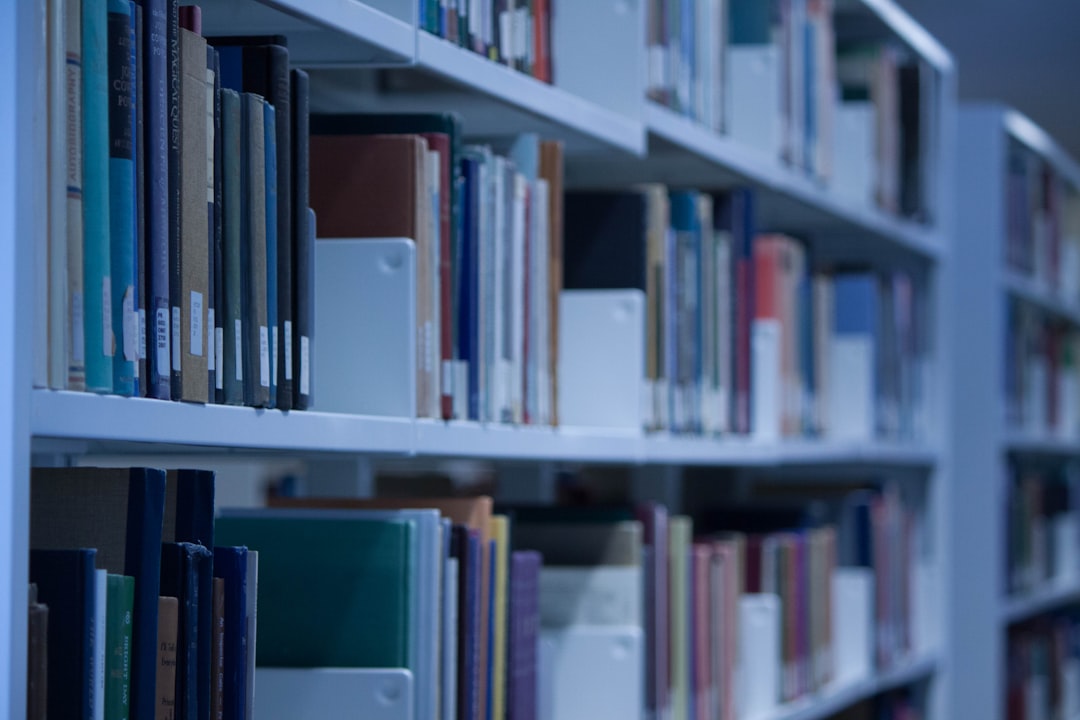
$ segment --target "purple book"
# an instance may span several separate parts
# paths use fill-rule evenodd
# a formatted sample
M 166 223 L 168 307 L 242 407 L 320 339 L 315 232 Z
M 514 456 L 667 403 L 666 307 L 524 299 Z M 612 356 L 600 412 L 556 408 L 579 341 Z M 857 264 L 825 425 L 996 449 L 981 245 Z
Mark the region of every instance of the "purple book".
M 516 551 L 511 554 L 510 572 L 509 639 L 507 659 L 507 709 L 506 720 L 536 720 L 538 696 L 537 683 L 539 628 L 539 577 L 542 560 L 540 553 L 533 551 Z
M 637 506 L 637 517 L 642 522 L 644 535 L 645 581 L 647 590 L 646 597 L 646 720 L 659 720 L 666 717 L 670 694 L 669 651 L 669 584 L 668 513 L 665 506 L 653 503 L 645 503 Z

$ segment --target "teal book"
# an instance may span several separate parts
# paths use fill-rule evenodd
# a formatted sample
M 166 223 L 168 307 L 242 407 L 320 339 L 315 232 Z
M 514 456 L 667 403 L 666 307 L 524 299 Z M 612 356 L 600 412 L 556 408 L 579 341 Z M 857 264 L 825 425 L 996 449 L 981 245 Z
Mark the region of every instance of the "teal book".
M 110 231 L 111 325 L 113 329 L 112 368 L 113 393 L 129 396 L 135 393 L 135 376 L 138 348 L 137 298 L 135 288 L 136 240 L 134 142 L 134 35 L 130 2 L 126 0 L 108 0 L 108 41 L 109 227 Z
M 82 0 L 83 73 L 83 215 L 84 237 L 84 327 L 86 390 L 110 394 L 113 390 L 113 367 L 114 339 L 111 306 L 112 301 L 110 240 L 109 161 L 109 108 L 108 17 L 106 0 Z
M 270 330 L 270 340 L 269 407 L 277 407 L 278 372 L 281 355 L 281 342 L 278 323 L 278 219 L 277 136 L 275 107 L 267 102 L 264 107 L 265 193 L 265 225 L 267 284 L 266 294 L 268 326 Z
M 105 717 L 114 720 L 126 720 L 130 714 L 130 701 L 135 581 L 132 577 L 110 573 L 107 577 L 106 602 L 106 629 L 105 633 L 106 647 L 105 680 Z
M 289 513 L 253 511 L 225 514 L 216 521 L 215 542 L 222 546 L 244 546 L 259 553 L 257 665 L 273 667 L 309 667 L 409 668 L 410 636 L 418 629 L 410 627 L 411 608 L 419 600 L 413 578 L 418 549 L 415 520 L 383 519 L 312 518 L 309 512 L 288 517 Z

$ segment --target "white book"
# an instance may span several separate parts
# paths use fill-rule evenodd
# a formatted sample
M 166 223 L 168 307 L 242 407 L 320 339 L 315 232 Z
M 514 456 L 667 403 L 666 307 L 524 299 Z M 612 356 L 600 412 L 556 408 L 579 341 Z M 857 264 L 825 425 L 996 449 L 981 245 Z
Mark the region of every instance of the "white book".
M 442 716 L 443 720 L 454 720 L 457 716 L 457 672 L 458 616 L 459 560 L 449 557 L 445 560 L 443 580 L 442 659 L 441 681 L 442 685 L 441 702 Z
M 512 290 L 512 301 L 510 305 L 511 320 L 510 377 L 509 386 L 512 422 L 519 424 L 523 421 L 524 405 L 523 389 L 525 316 L 524 299 L 526 263 L 525 252 L 526 228 L 526 206 L 528 191 L 528 184 L 525 176 L 520 173 L 515 173 L 513 191 L 513 205 L 511 254 L 512 262 L 509 283 Z
M 757 319 L 752 322 L 751 345 L 751 358 L 753 383 L 752 394 L 752 414 L 753 422 L 752 435 L 756 440 L 764 442 L 775 442 L 781 437 L 784 399 L 784 380 L 781 373 L 781 323 L 774 319 Z
M 65 42 L 68 57 L 78 61 L 66 63 L 67 110 L 66 114 L 66 136 L 73 151 L 69 153 L 66 169 L 66 186 L 78 190 L 67 195 L 67 306 L 69 329 L 67 390 L 85 390 L 84 263 L 82 183 L 83 179 L 83 161 L 80 141 L 82 137 L 81 0 L 64 0 Z
M 510 215 L 509 211 L 512 194 L 510 186 L 510 172 L 508 160 L 496 155 L 495 162 L 495 232 L 493 272 L 494 278 L 494 315 L 493 319 L 495 356 L 494 361 L 493 396 L 493 422 L 510 422 L 509 400 L 509 338 L 508 331 L 510 296 L 509 272 L 510 268 Z
M 428 279 L 430 286 L 427 298 L 429 306 L 425 314 L 428 318 L 418 337 L 418 347 L 421 351 L 421 369 L 428 383 L 423 415 L 434 418 L 441 417 L 440 409 L 441 389 L 439 366 L 441 359 L 441 324 L 440 320 L 441 300 L 440 266 L 441 238 L 441 199 L 440 195 L 441 159 L 439 151 L 430 149 L 427 155 L 427 179 L 431 210 L 427 215 L 429 223 Z
M 741 720 L 756 720 L 770 717 L 778 706 L 781 689 L 781 604 L 778 596 L 771 594 L 746 594 L 740 599 L 739 614 L 739 650 L 741 687 L 739 693 L 741 708 L 739 715 Z
M 68 311 L 67 198 L 67 75 L 64 0 L 48 0 L 46 7 L 48 67 L 48 206 L 47 245 L 39 245 L 47 250 L 47 277 L 40 274 L 36 277 L 44 284 L 36 290 L 39 300 L 46 296 L 48 301 L 35 310 L 39 313 L 48 310 L 47 385 L 54 389 L 65 389 L 68 378 L 68 343 L 70 336 L 70 315 Z
M 33 306 L 27 309 L 32 315 L 32 382 L 35 387 L 50 387 L 50 293 L 51 265 L 49 255 L 52 243 L 50 230 L 52 181 L 51 120 L 49 112 L 52 101 L 50 87 L 52 59 L 46 63 L 35 62 L 31 67 L 35 69 L 36 81 L 32 83 L 33 93 L 25 99 L 32 110 L 28 114 L 33 119 L 23 131 L 20 143 L 32 148 L 33 168 L 49 168 L 46 174 L 48 181 L 44 186 L 39 182 L 20 183 L 21 197 L 15 201 L 30 204 L 25 209 L 30 217 L 34 218 L 30 237 L 21 239 L 31 244 L 33 251 Z M 50 44 L 46 52 L 52 54 L 52 28 L 45 3 L 38 2 L 28 6 L 29 27 L 33 34 Z
M 546 379 L 548 375 L 547 365 L 549 332 L 547 319 L 549 290 L 548 273 L 549 240 L 548 229 L 548 217 L 549 189 L 547 181 L 538 178 L 533 186 L 532 205 L 533 232 L 531 240 L 530 315 L 530 326 L 529 392 L 530 414 L 533 424 L 549 425 L 549 414 L 546 410 L 549 384 Z
M 717 319 L 716 348 L 718 368 L 719 415 L 717 428 L 718 432 L 725 433 L 731 430 L 732 409 L 731 405 L 734 394 L 733 370 L 734 366 L 734 328 L 733 315 L 734 311 L 731 256 L 732 240 L 730 232 L 725 231 L 717 233 L 716 263 L 717 291 Z
M 94 570 L 94 590 L 95 596 L 94 615 L 92 633 L 92 665 L 91 669 L 92 687 L 92 703 L 94 720 L 105 720 L 105 695 L 107 635 L 106 629 L 107 615 L 107 570 Z
M 245 720 L 255 720 L 255 698 L 256 680 L 255 676 L 256 656 L 258 579 L 258 551 L 249 550 L 247 554 L 247 565 L 246 569 L 247 587 L 246 599 L 247 603 L 246 613 L 247 631 L 247 656 L 246 689 L 247 701 L 245 713 Z
M 540 573 L 539 591 L 542 629 L 556 629 L 580 625 L 597 626 L 643 626 L 643 591 L 641 566 L 628 566 L 562 567 L 544 566 Z

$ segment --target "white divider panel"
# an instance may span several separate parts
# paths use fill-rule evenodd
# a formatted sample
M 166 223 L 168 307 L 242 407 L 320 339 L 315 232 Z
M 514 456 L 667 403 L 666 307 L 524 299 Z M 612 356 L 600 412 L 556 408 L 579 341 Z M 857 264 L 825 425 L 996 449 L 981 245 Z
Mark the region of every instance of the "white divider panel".
M 319 240 L 316 244 L 315 291 L 316 295 L 314 369 L 314 399 L 317 410 L 342 413 L 413 418 L 416 413 L 416 287 L 415 248 L 412 239 L 343 239 Z
M 844 102 L 837 106 L 835 115 L 834 142 L 835 153 L 833 174 L 830 185 L 832 192 L 846 201 L 867 208 L 873 207 L 873 191 L 876 174 L 875 157 L 876 110 L 871 102 Z
M 637 122 L 642 121 L 645 92 L 645 4 L 643 0 L 573 0 L 558 3 L 552 12 L 551 29 L 553 83 L 558 87 Z
M 600 718 L 617 718 L 621 720 L 641 720 L 644 704 L 644 635 L 641 627 L 625 626 L 574 626 L 556 631 L 542 631 L 540 636 L 538 678 L 539 701 L 538 720 L 596 720 Z
M 778 163 L 781 140 L 780 113 L 780 77 L 781 59 L 778 49 L 771 45 L 729 46 L 728 61 L 730 65 L 728 76 L 730 80 L 730 101 L 729 106 L 730 134 L 739 144 L 762 153 L 763 160 Z
M 256 716 L 261 720 L 406 720 L 414 720 L 413 693 L 413 678 L 410 671 L 402 669 L 320 668 L 310 669 L 270 668 L 259 667 L 256 672 Z
M 559 348 L 559 403 L 561 424 L 570 427 L 599 427 L 636 430 L 642 429 L 642 400 L 637 389 L 642 387 L 645 376 L 645 294 L 639 290 L 574 290 L 561 292 L 560 299 Z
M 743 720 L 756 720 L 770 717 L 779 705 L 781 682 L 781 604 L 778 596 L 771 594 L 747 594 L 740 599 L 739 616 L 740 686 L 741 711 L 738 716 Z
M 837 684 L 855 682 L 871 677 L 874 667 L 873 639 L 874 635 L 874 572 L 867 568 L 838 568 L 833 575 L 833 595 L 832 618 L 835 679 Z

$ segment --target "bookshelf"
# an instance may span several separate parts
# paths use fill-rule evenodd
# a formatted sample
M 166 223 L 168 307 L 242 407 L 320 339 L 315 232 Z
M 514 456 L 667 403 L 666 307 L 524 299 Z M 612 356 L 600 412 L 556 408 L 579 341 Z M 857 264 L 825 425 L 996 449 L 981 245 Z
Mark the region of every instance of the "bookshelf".
M 1015 335 L 1017 312 L 1038 319 L 1036 327 L 1065 332 L 1078 328 L 1080 301 L 1068 287 L 1070 270 L 1064 254 L 1047 261 L 1045 255 L 1068 251 L 1072 233 L 1061 219 L 1080 178 L 1077 165 L 1050 137 L 1021 114 L 999 105 L 972 105 L 961 108 L 958 138 L 957 231 L 954 254 L 964 258 L 964 270 L 957 272 L 949 309 L 956 349 L 952 357 L 953 461 L 958 469 L 951 483 L 952 496 L 965 508 L 950 529 L 950 562 L 955 572 L 946 620 L 949 646 L 964 648 L 964 666 L 954 674 L 955 698 L 966 698 L 963 712 L 988 718 L 1006 718 L 1005 692 L 978 692 L 988 678 L 999 677 L 1005 689 L 1010 665 L 1008 630 L 1077 603 L 1076 580 L 1052 577 L 1010 595 L 1007 559 L 1011 551 L 1007 510 L 1014 508 L 1013 467 L 1059 467 L 1075 458 L 1080 447 L 1070 413 L 1069 366 L 1064 363 L 1056 373 L 1060 380 L 1040 381 L 1055 374 L 1024 337 Z M 1033 169 L 1039 179 L 1024 187 L 1017 179 L 1017 166 Z M 1017 264 L 1018 241 L 1037 262 L 1024 268 Z M 1044 223 L 1036 196 L 1046 199 L 1050 220 Z M 1013 359 L 1021 346 L 1028 348 L 1020 365 Z
M 203 3 L 206 33 L 284 34 L 295 63 L 313 72 L 313 106 L 320 110 L 457 110 L 470 137 L 536 132 L 566 142 L 569 186 L 628 185 L 644 178 L 714 190 L 747 183 L 758 191 L 760 226 L 808 235 L 827 257 L 918 269 L 926 274 L 931 316 L 944 308 L 951 254 L 949 210 L 952 117 L 955 109 L 954 67 L 948 54 L 889 0 L 854 0 L 838 3 L 838 12 L 855 35 L 900 42 L 932 67 L 937 76 L 937 124 L 941 127 L 934 183 L 939 214 L 930 225 L 900 218 L 868 204 L 851 202 L 822 183 L 724 135 L 716 134 L 644 98 L 642 4 L 562 3 L 552 35 L 556 61 L 582 71 L 558 73 L 552 86 L 491 62 L 418 29 L 413 0 L 209 0 Z M 15 240 L 41 234 L 44 137 L 30 103 L 14 101 L 41 93 L 32 87 L 45 55 L 34 29 L 42 25 L 42 10 L 25 3 L 0 10 L 3 31 L 26 41 L 2 43 L 0 81 L 10 101 L 0 105 L 0 131 L 30 139 L 0 165 L 0 209 L 6 209 L 0 244 L 0 379 L 9 392 L 0 394 L 0 477 L 0 527 L 11 529 L 0 555 L 0 698 L 10 698 L 5 715 L 24 715 L 26 615 L 28 467 L 32 452 L 54 458 L 155 453 L 442 458 L 469 458 L 501 463 L 594 463 L 676 468 L 686 466 L 758 469 L 870 469 L 913 473 L 925 479 L 932 533 L 943 533 L 954 500 L 947 470 L 952 463 L 945 404 L 932 387 L 943 387 L 950 350 L 944 322 L 935 322 L 930 334 L 936 378 L 927 395 L 928 442 L 905 442 L 805 439 L 763 442 L 742 438 L 703 438 L 598 428 L 531 428 L 416 419 L 194 405 L 31 388 L 30 313 L 18 312 L 35 298 L 31 247 Z M 836 687 L 777 710 L 769 720 L 821 720 L 866 698 L 915 683 L 932 682 L 931 720 L 957 716 L 943 710 L 952 676 L 941 672 L 954 647 L 932 648 L 894 671 Z M 389 72 L 396 89 L 376 92 L 370 84 L 373 67 Z M 935 571 L 943 580 L 951 563 L 939 544 Z M 591 51 L 600 42 L 611 51 L 601 58 Z M 13 187 L 16 176 L 38 180 Z M 594 28 L 604 28 L 605 38 L 592 37 Z

